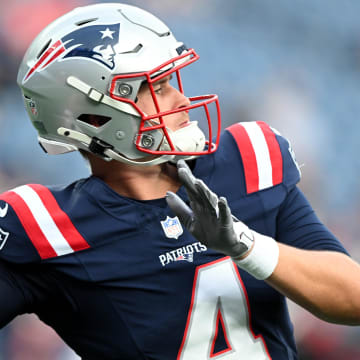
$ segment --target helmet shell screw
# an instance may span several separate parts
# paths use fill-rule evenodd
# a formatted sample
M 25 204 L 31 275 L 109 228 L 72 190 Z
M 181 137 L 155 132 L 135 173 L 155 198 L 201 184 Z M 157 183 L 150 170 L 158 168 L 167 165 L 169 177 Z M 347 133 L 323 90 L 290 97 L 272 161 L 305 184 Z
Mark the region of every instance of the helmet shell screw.
M 143 134 L 141 140 L 142 147 L 143 147 L 147 149 L 151 148 L 154 144 L 154 137 L 151 135 L 147 134 Z
M 121 140 L 125 138 L 125 132 L 120 130 L 118 130 L 115 135 L 118 140 Z
M 132 92 L 132 88 L 129 84 L 125 83 L 120 83 L 118 87 L 119 94 L 124 97 L 128 97 Z

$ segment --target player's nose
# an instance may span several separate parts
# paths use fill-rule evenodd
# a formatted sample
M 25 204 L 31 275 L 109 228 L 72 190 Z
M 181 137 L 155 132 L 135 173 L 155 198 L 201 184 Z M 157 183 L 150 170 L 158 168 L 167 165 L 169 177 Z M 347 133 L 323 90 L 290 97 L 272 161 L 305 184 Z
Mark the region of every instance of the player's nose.
M 175 108 L 180 108 L 185 107 L 190 105 L 191 103 L 188 97 L 178 89 L 174 87 L 173 86 L 173 90 L 175 94 L 174 96 L 175 98 Z

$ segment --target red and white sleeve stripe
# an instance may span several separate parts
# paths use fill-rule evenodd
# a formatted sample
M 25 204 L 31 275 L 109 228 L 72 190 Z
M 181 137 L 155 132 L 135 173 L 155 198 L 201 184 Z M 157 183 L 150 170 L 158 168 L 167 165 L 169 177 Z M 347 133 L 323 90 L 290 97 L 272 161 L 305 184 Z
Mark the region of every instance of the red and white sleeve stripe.
M 0 199 L 5 201 L 10 204 L 16 213 L 25 231 L 42 259 L 60 256 L 91 247 L 77 230 L 66 213 L 60 208 L 55 198 L 52 194 L 49 189 L 41 185 L 24 185 L 11 190 L 1 195 Z
M 245 176 L 246 188 L 248 194 L 274 186 L 281 183 L 283 179 L 283 160 L 279 144 L 273 131 L 265 122 L 244 122 L 232 125 L 227 129 L 232 135 L 236 142 L 242 158 Z

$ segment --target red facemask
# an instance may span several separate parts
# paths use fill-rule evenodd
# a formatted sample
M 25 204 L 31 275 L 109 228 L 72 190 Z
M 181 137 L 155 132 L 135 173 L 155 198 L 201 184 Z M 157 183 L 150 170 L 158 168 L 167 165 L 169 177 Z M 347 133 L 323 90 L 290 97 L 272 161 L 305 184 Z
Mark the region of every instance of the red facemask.
M 131 104 L 141 116 L 141 120 L 138 133 L 135 140 L 135 144 L 138 150 L 149 154 L 158 155 L 198 156 L 212 153 L 216 151 L 218 146 L 220 136 L 221 124 L 221 117 L 218 96 L 214 94 L 210 95 L 202 95 L 188 98 L 190 102 L 189 106 L 184 106 L 175 109 L 162 112 L 160 108 L 154 88 L 154 84 L 160 80 L 175 73 L 179 92 L 184 93 L 182 82 L 180 74 L 180 70 L 196 61 L 200 58 L 193 49 L 189 49 L 185 53 L 173 58 L 153 69 L 146 72 L 119 75 L 115 76 L 112 80 L 110 91 L 110 95 L 113 99 Z M 184 112 L 190 113 L 193 109 L 203 109 L 203 122 L 207 124 L 207 138 L 205 142 L 206 148 L 200 151 L 190 152 L 178 151 L 172 142 L 164 121 L 164 117 L 175 113 Z M 137 106 L 136 102 L 128 98 L 122 97 L 115 93 L 116 86 L 118 82 L 134 78 L 143 78 L 147 82 L 156 111 L 156 113 L 150 115 L 146 114 Z M 148 132 L 161 129 L 171 150 L 158 150 L 148 149 L 144 143 Z M 211 115 L 210 106 L 214 109 L 214 115 Z

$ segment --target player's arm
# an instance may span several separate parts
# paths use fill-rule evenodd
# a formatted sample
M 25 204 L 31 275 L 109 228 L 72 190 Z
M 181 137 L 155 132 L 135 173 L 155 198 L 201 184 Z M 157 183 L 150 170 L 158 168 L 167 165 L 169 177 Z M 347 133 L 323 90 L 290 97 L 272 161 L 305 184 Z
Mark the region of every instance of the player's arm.
M 348 256 L 342 253 L 333 251 L 305 250 L 300 249 L 279 243 L 279 258 L 278 263 L 274 271 L 270 277 L 266 279 L 269 284 L 301 306 L 305 308 L 321 319 L 331 322 L 349 325 L 360 325 L 360 266 Z
M 14 318 L 18 315 L 22 314 L 28 311 L 27 306 L 27 302 L 25 292 L 21 287 L 19 283 L 17 278 L 17 274 L 12 271 L 11 267 L 4 262 L 5 261 L 0 260 L 0 328 L 2 328 L 10 322 Z
M 279 261 L 273 273 L 266 281 L 281 292 L 322 319 L 332 322 L 348 324 L 360 324 L 360 266 L 347 255 L 341 245 L 318 219 L 310 205 L 299 189 L 294 188 L 289 194 L 279 212 L 277 227 L 277 237 L 279 248 Z M 297 248 L 307 248 L 311 250 L 303 250 Z M 295 246 L 286 246 L 287 243 Z
M 231 257 L 237 265 L 258 279 L 266 281 L 281 292 L 322 319 L 329 321 L 347 324 L 360 324 L 360 266 L 345 255 L 334 251 L 302 250 L 286 245 L 280 244 L 270 237 L 254 232 L 240 221 L 233 217 L 225 199 L 219 198 L 200 180 L 194 177 L 185 162 L 179 160 L 178 167 L 179 177 L 186 189 L 190 200 L 190 208 L 175 194 L 168 192 L 167 199 L 169 205 L 189 231 L 200 241 L 209 247 Z M 298 199 L 296 206 L 301 208 L 305 205 Z M 285 235 L 291 238 L 291 231 Z M 304 237 L 312 235 L 303 233 Z M 299 234 L 293 231 L 294 237 Z M 304 228 L 300 223 L 299 228 Z

